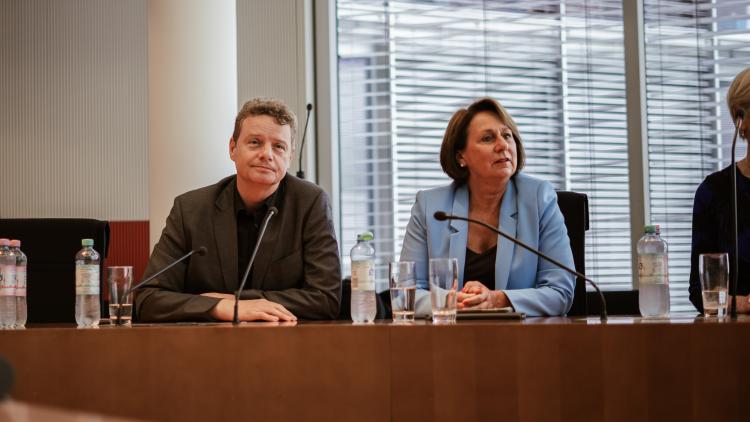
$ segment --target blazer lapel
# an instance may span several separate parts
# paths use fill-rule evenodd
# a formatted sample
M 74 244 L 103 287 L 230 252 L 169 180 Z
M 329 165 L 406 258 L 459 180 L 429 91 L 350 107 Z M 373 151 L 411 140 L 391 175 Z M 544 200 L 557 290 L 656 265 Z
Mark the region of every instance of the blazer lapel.
M 498 236 L 498 247 L 496 256 L 495 271 L 495 290 L 503 290 L 508 287 L 509 277 L 513 257 L 515 248 L 515 244 L 501 236 Z M 502 200 L 498 225 L 499 229 L 513 237 L 516 237 L 517 221 L 517 195 L 513 179 L 511 179 L 508 184 Z
M 213 224 L 215 235 L 217 256 L 219 256 L 221 271 L 226 291 L 234 293 L 239 286 L 238 279 L 237 230 L 233 199 L 234 198 L 235 180 L 227 185 L 223 192 L 220 194 L 215 203 L 216 211 L 214 215 Z
M 450 220 L 450 234 L 449 257 L 458 259 L 458 266 L 459 290 L 463 285 L 463 277 L 465 261 L 468 232 L 468 224 L 466 221 L 454 220 Z M 468 187 L 466 183 L 455 189 L 451 214 L 463 217 L 468 217 L 469 198 Z

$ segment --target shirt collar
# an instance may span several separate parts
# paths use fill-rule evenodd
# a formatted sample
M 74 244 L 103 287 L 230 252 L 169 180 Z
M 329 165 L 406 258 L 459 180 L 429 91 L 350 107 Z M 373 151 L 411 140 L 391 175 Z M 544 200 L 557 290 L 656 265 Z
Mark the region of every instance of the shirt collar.
M 252 216 L 256 218 L 262 218 L 270 207 L 275 205 L 282 199 L 286 180 L 286 175 L 279 184 L 276 190 L 271 195 L 266 198 L 258 209 L 254 211 L 249 211 L 246 207 L 239 193 L 236 183 L 234 185 L 234 211 L 236 216 L 243 214 Z

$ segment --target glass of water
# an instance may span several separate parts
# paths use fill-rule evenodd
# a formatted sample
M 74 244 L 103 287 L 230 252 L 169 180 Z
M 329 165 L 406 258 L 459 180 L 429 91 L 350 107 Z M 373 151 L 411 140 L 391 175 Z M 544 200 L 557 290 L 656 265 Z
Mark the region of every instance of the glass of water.
M 722 317 L 726 315 L 728 300 L 728 288 L 729 268 L 728 253 L 708 253 L 699 255 L 699 272 L 702 290 L 702 298 L 705 316 L 711 316 Z
M 107 268 L 108 275 L 109 297 L 109 310 L 110 324 L 114 325 L 118 323 L 118 311 L 119 313 L 119 321 L 121 325 L 130 325 L 132 320 L 132 293 L 125 294 L 130 288 L 132 284 L 132 266 L 111 266 Z
M 415 313 L 416 280 L 415 271 L 415 262 L 409 261 L 402 261 L 398 262 L 389 262 L 389 283 L 391 299 L 392 313 L 392 318 L 394 322 L 413 322 Z
M 456 321 L 457 299 L 458 277 L 458 263 L 456 258 L 434 258 L 429 260 L 429 285 L 432 309 L 432 319 L 434 324 L 449 323 L 453 323 Z

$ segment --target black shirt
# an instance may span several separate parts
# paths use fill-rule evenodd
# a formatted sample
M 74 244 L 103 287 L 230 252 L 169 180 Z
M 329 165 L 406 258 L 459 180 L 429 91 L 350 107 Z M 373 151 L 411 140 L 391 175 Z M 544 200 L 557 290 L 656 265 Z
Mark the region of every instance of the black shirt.
M 464 284 L 468 281 L 478 281 L 491 290 L 495 290 L 495 265 L 497 245 L 479 254 L 477 254 L 466 247 L 466 253 L 464 275 Z
M 284 181 L 282 181 L 277 189 L 274 193 L 264 200 L 260 207 L 253 211 L 247 210 L 236 186 L 234 192 L 234 205 L 237 227 L 238 285 L 240 285 L 259 235 L 259 231 L 268 209 L 283 199 L 283 191 Z M 253 275 L 249 275 L 247 285 L 251 285 Z
M 734 252 L 734 246 L 731 241 L 731 170 L 729 166 L 708 176 L 698 188 L 695 195 L 693 212 L 692 231 L 691 264 L 689 292 L 689 298 L 699 312 L 703 311 L 698 259 L 701 253 L 710 253 L 725 252 L 730 254 L 729 265 L 734 271 L 734 265 L 731 257 Z M 750 295 L 750 179 L 737 170 L 738 245 L 739 249 L 738 260 L 738 295 Z

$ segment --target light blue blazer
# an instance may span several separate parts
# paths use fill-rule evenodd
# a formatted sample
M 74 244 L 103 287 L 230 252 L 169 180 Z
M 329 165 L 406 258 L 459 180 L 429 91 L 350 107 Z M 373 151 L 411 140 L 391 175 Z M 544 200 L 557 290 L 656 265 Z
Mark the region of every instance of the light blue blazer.
M 421 191 L 417 195 L 406 231 L 400 259 L 415 262 L 418 287 L 416 310 L 418 316 L 424 317 L 430 314 L 428 275 L 428 263 L 430 258 L 449 257 L 457 258 L 459 269 L 459 288 L 463 287 L 463 278 L 469 223 L 455 220 L 437 222 L 432 215 L 438 210 L 459 216 L 468 217 L 469 199 L 468 185 L 452 185 Z M 495 276 L 496 290 L 503 290 L 516 311 L 525 313 L 530 316 L 555 316 L 565 314 L 572 305 L 575 281 L 572 275 L 506 239 L 498 235 L 498 246 L 495 264 Z M 570 243 L 563 217 L 557 205 L 557 196 L 552 186 L 547 182 L 519 172 L 509 181 L 501 204 L 499 222 L 500 229 L 572 268 L 574 264 Z

